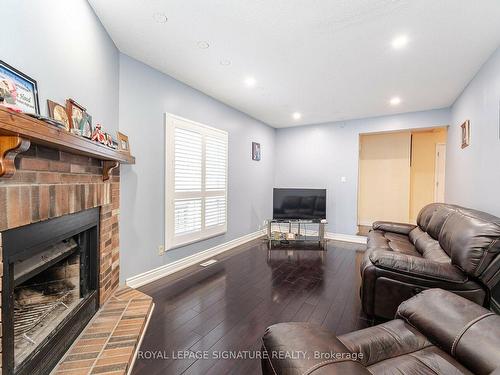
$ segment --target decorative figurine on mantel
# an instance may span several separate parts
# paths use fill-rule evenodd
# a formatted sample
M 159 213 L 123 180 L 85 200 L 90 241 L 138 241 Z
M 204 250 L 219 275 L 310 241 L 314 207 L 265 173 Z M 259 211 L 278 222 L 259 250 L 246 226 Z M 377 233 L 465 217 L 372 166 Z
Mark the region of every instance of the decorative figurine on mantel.
M 102 129 L 101 125 L 99 124 L 97 124 L 93 132 L 91 140 L 94 141 L 96 141 L 105 145 L 107 145 L 107 138 L 105 134 Z

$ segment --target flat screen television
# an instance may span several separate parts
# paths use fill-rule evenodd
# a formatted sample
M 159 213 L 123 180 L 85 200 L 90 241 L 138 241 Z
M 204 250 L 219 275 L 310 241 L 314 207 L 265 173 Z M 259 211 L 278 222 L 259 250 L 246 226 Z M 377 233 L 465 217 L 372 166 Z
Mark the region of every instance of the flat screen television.
M 285 188 L 274 188 L 273 193 L 273 220 L 309 220 L 318 221 L 326 218 L 326 189 L 307 189 Z

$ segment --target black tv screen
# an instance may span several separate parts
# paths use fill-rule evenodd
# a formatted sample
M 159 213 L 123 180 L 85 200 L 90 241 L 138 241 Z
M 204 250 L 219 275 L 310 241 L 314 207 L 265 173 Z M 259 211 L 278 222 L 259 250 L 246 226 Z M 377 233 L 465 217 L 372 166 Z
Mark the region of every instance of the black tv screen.
M 280 188 L 274 188 L 273 193 L 273 219 L 278 220 L 319 220 L 326 219 L 326 189 L 302 189 Z

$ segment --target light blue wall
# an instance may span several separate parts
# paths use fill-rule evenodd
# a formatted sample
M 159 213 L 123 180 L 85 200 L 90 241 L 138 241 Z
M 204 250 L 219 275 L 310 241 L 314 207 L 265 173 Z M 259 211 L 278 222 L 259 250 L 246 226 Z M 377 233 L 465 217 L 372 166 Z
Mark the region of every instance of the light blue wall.
M 121 280 L 230 240 L 256 231 L 272 213 L 272 192 L 274 168 L 274 129 L 194 89 L 125 55 L 120 54 L 120 130 L 131 138 L 131 149 L 137 160 L 137 165 L 121 167 L 121 218 L 120 222 Z M 228 230 L 225 235 L 169 251 L 163 256 L 158 256 L 158 246 L 164 243 L 164 115 L 165 111 L 218 128 L 229 132 Z M 262 160 L 258 162 L 251 160 L 251 141 L 261 142 Z
M 452 118 L 448 135 L 446 189 L 446 201 L 482 210 L 500 217 L 500 200 L 499 196 L 500 178 L 500 138 L 499 134 L 500 120 L 500 49 L 498 49 L 483 66 L 456 101 L 452 107 Z M 461 150 L 461 130 L 460 125 L 468 118 L 471 122 L 471 146 Z
M 364 133 L 448 125 L 450 120 L 450 113 L 448 109 L 441 109 L 422 112 L 410 113 L 388 116 L 282 129 L 278 129 L 276 133 L 276 145 L 275 186 L 280 187 L 300 187 L 327 188 L 327 218 L 329 222 L 327 230 L 331 232 L 346 234 L 357 234 L 357 198 L 359 143 L 359 134 Z M 346 177 L 346 183 L 341 182 L 342 176 Z
M 35 79 L 38 85 L 41 113 L 47 115 L 47 98 L 63 104 L 67 98 L 72 98 L 84 106 L 93 117 L 93 121 L 101 123 L 108 131 L 113 132 L 118 129 L 118 88 L 119 58 L 117 49 L 86 0 L 52 0 L 48 1 L 32 0 L 2 0 L 0 7 L 2 34 L 0 38 L 0 59 Z

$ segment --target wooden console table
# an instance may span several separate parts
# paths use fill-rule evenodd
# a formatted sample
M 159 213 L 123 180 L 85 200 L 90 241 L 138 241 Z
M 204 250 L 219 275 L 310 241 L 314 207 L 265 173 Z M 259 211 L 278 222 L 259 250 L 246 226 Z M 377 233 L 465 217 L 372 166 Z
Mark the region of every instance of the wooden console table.
M 65 130 L 54 127 L 42 121 L 33 118 L 27 115 L 13 112 L 4 108 L 0 108 L 0 176 L 5 178 L 10 177 L 16 172 L 14 161 L 16 156 L 20 153 L 27 151 L 30 146 L 31 142 L 70 153 L 92 157 L 103 161 L 103 180 L 109 179 L 111 170 L 117 167 L 120 163 L 125 164 L 135 164 L 135 157 L 90 140 L 86 138 L 73 134 Z

